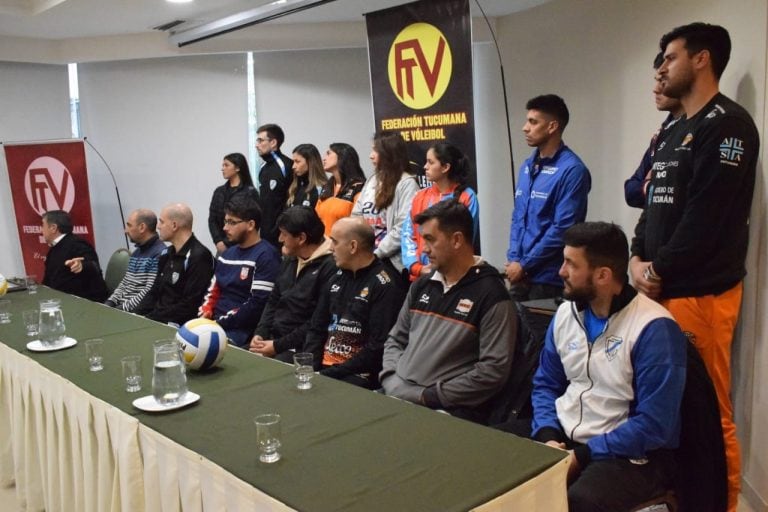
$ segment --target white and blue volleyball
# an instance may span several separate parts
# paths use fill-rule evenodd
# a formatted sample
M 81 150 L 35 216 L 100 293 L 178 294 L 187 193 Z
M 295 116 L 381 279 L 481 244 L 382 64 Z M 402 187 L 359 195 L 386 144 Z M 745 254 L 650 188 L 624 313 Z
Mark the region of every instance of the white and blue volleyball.
M 189 321 L 179 328 L 176 334 L 176 338 L 182 347 L 185 362 L 189 368 L 196 370 L 205 370 L 215 366 L 223 359 L 227 346 L 227 337 L 223 328 L 215 321 L 203 318 L 197 318 Z

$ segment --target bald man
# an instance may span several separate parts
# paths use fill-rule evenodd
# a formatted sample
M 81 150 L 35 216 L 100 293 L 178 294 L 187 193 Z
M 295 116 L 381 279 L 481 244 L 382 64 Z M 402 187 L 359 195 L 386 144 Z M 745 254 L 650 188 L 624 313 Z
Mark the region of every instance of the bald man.
M 151 288 L 157 275 L 159 257 L 167 248 L 156 232 L 157 222 L 157 217 L 153 211 L 148 209 L 139 209 L 132 211 L 125 224 L 125 233 L 136 246 L 130 257 L 125 275 L 105 304 L 129 312 L 134 311 Z
M 191 210 L 186 204 L 177 203 L 168 205 L 161 211 L 157 226 L 160 239 L 171 244 L 160 257 L 158 274 L 152 287 L 134 312 L 160 322 L 178 326 L 191 319 L 197 317 L 197 310 L 202 301 L 213 274 L 213 258 L 211 252 L 197 240 L 192 231 L 193 217 Z
M 332 228 L 330 235 L 333 256 L 339 270 L 332 276 L 320 298 L 311 322 L 304 350 L 314 353 L 322 374 L 359 386 L 374 389 L 379 388 L 378 377 L 381 367 L 384 343 L 405 298 L 405 290 L 399 275 L 391 263 L 380 260 L 374 255 L 375 236 L 372 228 L 360 217 L 349 217 L 338 220 Z

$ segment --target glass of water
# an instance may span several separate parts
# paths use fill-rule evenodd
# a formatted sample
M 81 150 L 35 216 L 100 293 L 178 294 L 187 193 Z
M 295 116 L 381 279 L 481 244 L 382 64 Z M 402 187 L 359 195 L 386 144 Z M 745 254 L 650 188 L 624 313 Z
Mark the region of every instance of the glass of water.
M 90 339 L 85 341 L 85 348 L 90 372 L 97 372 L 103 370 L 103 339 Z
M 312 384 L 311 380 L 314 375 L 313 364 L 313 354 L 308 352 L 298 352 L 293 356 L 295 373 L 297 381 L 297 389 L 302 390 L 307 390 L 312 388 Z
M 132 393 L 140 391 L 142 386 L 141 356 L 137 355 L 132 355 L 121 358 L 121 362 L 123 375 L 127 392 Z
M 39 312 L 36 308 L 31 310 L 26 310 L 22 313 L 24 324 L 25 324 L 26 334 L 30 339 L 38 335 L 39 323 Z
M 158 403 L 163 406 L 176 405 L 187 393 L 187 382 L 186 371 L 179 343 L 173 338 L 154 341 L 154 360 L 152 384 L 153 395 Z
M 11 301 L 3 298 L 0 302 L 0 324 L 6 324 L 11 323 L 11 313 L 10 311 Z
M 257 429 L 257 442 L 260 452 L 259 461 L 266 463 L 273 463 L 278 461 L 281 457 L 279 451 L 281 444 L 280 438 L 281 434 L 280 417 L 278 413 L 261 414 L 254 419 Z
M 38 286 L 37 279 L 37 275 L 29 275 L 25 277 L 25 283 L 29 294 L 36 294 Z

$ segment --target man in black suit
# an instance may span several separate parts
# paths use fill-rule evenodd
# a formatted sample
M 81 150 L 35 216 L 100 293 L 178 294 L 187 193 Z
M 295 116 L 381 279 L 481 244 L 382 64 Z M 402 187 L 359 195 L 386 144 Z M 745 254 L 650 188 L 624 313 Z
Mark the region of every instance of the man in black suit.
M 43 284 L 52 288 L 97 302 L 102 302 L 106 299 L 108 294 L 99 263 L 98 257 L 93 247 L 87 242 L 72 233 L 73 227 L 71 218 L 67 211 L 60 210 L 51 210 L 42 215 L 42 234 L 46 242 L 50 247 L 45 262 L 45 272 L 43 280 Z

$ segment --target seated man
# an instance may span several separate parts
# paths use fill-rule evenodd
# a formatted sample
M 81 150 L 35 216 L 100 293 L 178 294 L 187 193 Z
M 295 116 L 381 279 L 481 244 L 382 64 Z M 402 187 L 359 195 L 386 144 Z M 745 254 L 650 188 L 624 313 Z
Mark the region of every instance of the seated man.
M 374 255 L 375 237 L 373 230 L 362 218 L 342 218 L 334 224 L 330 236 L 334 260 L 339 269 L 326 285 L 312 319 L 304 350 L 313 353 L 321 362 L 321 374 L 371 389 L 378 388 L 378 374 L 381 369 L 382 351 L 387 334 L 394 323 L 405 294 L 402 282 L 392 264 L 380 260 Z
M 89 243 L 73 234 L 73 226 L 70 214 L 62 210 L 51 210 L 42 215 L 42 234 L 45 241 L 50 247 L 45 262 L 45 271 L 42 284 L 61 291 L 98 302 L 103 302 L 107 295 L 107 289 L 102 274 L 97 254 L 94 249 Z
M 668 311 L 630 286 L 627 279 L 628 245 L 624 233 L 616 225 L 599 222 L 589 222 L 572 226 L 564 234 L 564 262 L 559 272 L 565 283 L 564 296 L 568 300 L 560 306 L 549 328 L 534 381 L 532 399 L 534 410 L 532 438 L 550 445 L 570 450 L 568 501 L 570 512 L 627 510 L 664 492 L 672 483 L 673 458 L 671 450 L 677 447 L 680 427 L 680 407 L 686 372 L 686 339 Z
M 413 283 L 394 327 L 385 345 L 381 383 L 386 394 L 447 412 L 483 424 L 487 419 L 490 400 L 505 383 L 510 372 L 515 340 L 516 318 L 511 300 L 498 271 L 473 254 L 473 219 L 466 207 L 453 199 L 435 204 L 415 217 L 424 241 L 424 250 L 434 270 Z
M 197 240 L 192 231 L 193 217 L 191 209 L 185 203 L 169 204 L 161 211 L 157 228 L 161 240 L 172 244 L 161 254 L 158 264 L 158 274 L 152 287 L 133 312 L 156 321 L 178 326 L 195 317 L 198 307 L 202 301 L 213 273 L 213 259 L 210 251 Z
M 125 275 L 105 304 L 131 313 L 139 304 L 152 286 L 157 275 L 159 256 L 166 248 L 165 244 L 160 240 L 156 232 L 157 217 L 150 209 L 137 209 L 130 214 L 126 223 L 125 233 L 136 247 L 130 257 Z
M 280 257 L 275 247 L 260 237 L 261 210 L 253 199 L 244 196 L 235 198 L 225 206 L 224 232 L 228 242 L 236 244 L 228 247 L 217 259 L 214 276 L 204 300 L 198 312 L 199 316 L 217 321 L 226 332 L 230 343 L 242 348 L 246 348 L 253 332 L 261 317 L 263 310 L 274 284 L 280 265 Z
M 330 240 L 324 237 L 324 225 L 312 207 L 297 206 L 288 209 L 278 217 L 277 224 L 284 260 L 250 345 L 250 351 L 286 362 L 292 362 L 294 352 L 302 349 L 312 316 L 316 308 L 320 294 L 326 287 L 329 280 L 337 270 L 330 247 Z

